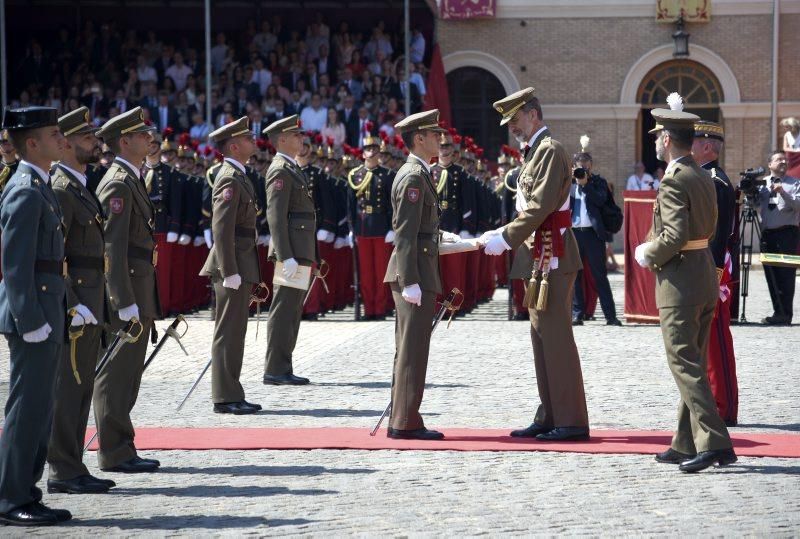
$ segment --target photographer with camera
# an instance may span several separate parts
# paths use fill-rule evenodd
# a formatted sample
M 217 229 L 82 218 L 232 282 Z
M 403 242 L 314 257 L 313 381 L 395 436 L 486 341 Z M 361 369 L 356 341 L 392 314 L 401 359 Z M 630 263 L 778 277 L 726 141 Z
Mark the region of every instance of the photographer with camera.
M 796 255 L 800 236 L 800 180 L 786 176 L 787 166 L 786 154 L 782 151 L 774 151 L 771 156 L 768 165 L 770 175 L 763 177 L 767 184 L 761 186 L 758 193 L 762 233 L 761 252 L 772 253 Z M 792 319 L 796 269 L 791 267 L 782 267 L 765 265 L 764 269 L 773 306 L 774 314 L 763 319 L 762 323 L 769 325 L 790 325 Z
M 600 176 L 592 173 L 592 157 L 588 152 L 584 151 L 575 155 L 573 159 L 573 184 L 571 190 L 572 229 L 576 238 L 581 258 L 588 263 L 598 294 L 607 325 L 616 326 L 622 325 L 616 315 L 614 301 L 607 275 L 607 270 L 605 261 L 606 241 L 611 241 L 611 232 L 607 230 L 602 217 L 602 208 L 611 194 L 606 180 Z M 585 307 L 582 270 L 577 273 L 573 298 L 572 319 L 573 325 L 582 325 L 585 314 Z

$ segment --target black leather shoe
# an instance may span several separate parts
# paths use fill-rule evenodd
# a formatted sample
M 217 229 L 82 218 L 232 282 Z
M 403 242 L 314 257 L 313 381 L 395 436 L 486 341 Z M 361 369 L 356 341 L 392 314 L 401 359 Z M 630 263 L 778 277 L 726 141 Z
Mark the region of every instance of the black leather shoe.
M 72 519 L 72 514 L 68 510 L 58 509 L 53 509 L 46 506 L 40 502 L 33 502 L 31 505 L 33 506 L 42 513 L 46 514 L 49 513 L 55 516 L 57 522 L 64 522 L 68 521 Z
M 583 324 L 583 320 L 579 317 L 573 317 L 572 320 L 572 325 L 575 326 L 582 326 Z
M 142 462 L 151 463 L 159 467 L 160 467 L 161 462 L 155 459 L 144 458 L 140 457 L 137 455 L 131 460 L 134 460 L 138 462 Z
M 314 313 L 310 314 L 303 314 L 301 318 L 305 321 L 317 321 L 319 317 L 318 318 L 318 314 Z
M 263 378 L 263 383 L 273 385 L 305 385 L 309 383 L 309 379 L 296 376 L 292 374 L 278 375 L 271 375 L 265 374 Z
M 213 413 L 223 414 L 244 415 L 255 413 L 257 411 L 255 408 L 245 405 L 241 402 L 234 402 L 230 403 L 215 403 L 213 407 Z
M 737 427 L 738 423 L 738 421 L 734 420 L 724 420 L 726 427 L 730 428 L 735 427 Z
M 243 400 L 239 403 L 245 406 L 250 407 L 258 411 L 262 410 L 262 406 L 258 404 L 247 402 L 249 401 Z
M 655 454 L 655 460 L 660 463 L 673 464 L 680 464 L 695 457 L 694 455 L 686 454 L 682 453 L 671 448 L 670 448 L 665 451 L 661 453 Z
M 613 318 L 606 321 L 606 325 L 609 326 L 621 326 L 623 325 L 621 321 L 617 318 Z
M 34 503 L 30 503 L 0 515 L 0 523 L 7 525 L 24 526 L 45 526 L 57 524 L 58 520 L 56 514 L 51 511 L 43 512 Z
M 518 321 L 529 320 L 529 313 L 525 312 L 527 313 L 518 313 L 514 315 L 513 320 Z
M 108 488 L 112 488 L 116 486 L 116 484 L 113 480 L 103 479 L 90 475 L 88 476 L 92 481 L 103 484 L 108 486 Z
M 392 439 L 421 440 L 440 440 L 444 438 L 444 435 L 440 432 L 423 428 L 411 430 L 402 430 L 390 428 L 388 428 L 387 437 Z
M 773 315 L 775 316 L 769 316 L 763 319 L 762 319 L 761 323 L 767 325 L 775 325 L 779 326 L 786 325 L 791 325 L 791 318 L 783 316 Z
M 152 461 L 147 461 L 138 457 L 134 457 L 134 458 L 110 468 L 101 468 L 103 471 L 123 473 L 144 473 L 153 472 L 158 469 L 159 465 Z
M 549 432 L 553 427 L 545 427 L 534 422 L 528 427 L 524 429 L 513 430 L 510 434 L 513 437 L 526 437 L 535 438 L 537 435 Z
M 698 472 L 707 468 L 715 464 L 722 466 L 728 465 L 737 462 L 737 457 L 733 449 L 703 451 L 693 458 L 689 460 L 682 462 L 679 466 L 680 471 L 690 473 Z
M 110 487 L 104 483 L 94 481 L 92 477 L 88 475 L 84 475 L 68 480 L 47 480 L 47 489 L 48 493 L 89 494 L 94 493 L 104 493 L 108 491 Z
M 589 428 L 585 427 L 556 427 L 548 432 L 537 435 L 535 439 L 542 441 L 584 441 L 589 440 Z

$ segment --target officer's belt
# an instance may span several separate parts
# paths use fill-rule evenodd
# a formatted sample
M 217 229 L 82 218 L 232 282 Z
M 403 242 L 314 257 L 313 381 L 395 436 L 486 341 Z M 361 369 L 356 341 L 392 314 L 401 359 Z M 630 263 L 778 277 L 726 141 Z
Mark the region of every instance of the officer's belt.
M 419 233 L 417 234 L 418 238 L 426 239 L 435 242 L 433 243 L 438 243 L 439 238 L 439 234 L 437 233 Z
M 36 260 L 34 266 L 34 273 L 45 273 L 65 276 L 65 268 L 64 259 L 58 260 Z
M 235 229 L 235 237 L 251 238 L 255 238 L 256 234 L 256 230 L 253 228 L 241 227 L 237 226 Z
M 69 268 L 98 270 L 102 273 L 105 269 L 104 257 L 81 256 L 77 255 L 68 255 L 67 259 Z
M 681 251 L 700 250 L 707 248 L 709 245 L 709 238 L 699 239 L 689 241 L 680 249 Z
M 289 219 L 296 218 L 313 219 L 317 216 L 315 212 L 289 212 L 288 215 Z
M 129 246 L 128 251 L 128 257 L 132 258 L 146 261 L 150 263 L 155 267 L 157 264 L 157 250 L 153 249 L 153 250 L 138 247 L 134 246 Z
M 388 213 L 381 208 L 380 211 L 376 206 L 368 205 L 363 206 L 363 210 L 366 214 L 377 215 L 382 215 Z

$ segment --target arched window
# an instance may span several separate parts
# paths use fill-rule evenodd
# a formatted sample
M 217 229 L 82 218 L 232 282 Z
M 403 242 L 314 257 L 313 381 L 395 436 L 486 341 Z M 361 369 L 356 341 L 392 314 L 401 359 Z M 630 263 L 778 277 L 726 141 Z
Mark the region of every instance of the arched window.
M 447 74 L 448 87 L 451 105 L 451 110 L 454 126 L 463 135 L 473 137 L 478 145 L 485 149 L 485 157 L 496 160 L 501 145 L 507 143 L 508 137 L 506 128 L 499 125 L 500 116 L 492 107 L 492 103 L 506 96 L 502 83 L 491 73 L 483 69 L 474 67 L 462 67 L 454 70 Z

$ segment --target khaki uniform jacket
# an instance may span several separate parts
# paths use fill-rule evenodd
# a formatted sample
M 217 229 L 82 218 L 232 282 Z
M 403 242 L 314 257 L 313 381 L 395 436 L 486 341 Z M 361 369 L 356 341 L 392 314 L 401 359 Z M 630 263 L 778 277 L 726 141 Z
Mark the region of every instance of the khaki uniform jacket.
M 218 280 L 238 273 L 243 282 L 256 284 L 261 281 L 256 240 L 257 235 L 256 226 L 258 207 L 252 182 L 234 165 L 226 161 L 221 165 L 214 181 L 212 195 L 212 229 L 214 242 L 200 275 L 209 276 Z
M 66 279 L 67 305 L 70 309 L 78 304 L 84 304 L 92 313 L 101 325 L 108 322 L 105 268 L 104 216 L 98 200 L 73 174 L 61 166 L 57 166 L 51 178 L 54 192 L 62 210 L 65 241 L 65 253 L 68 269 Z
M 315 205 L 308 181 L 298 166 L 286 160 L 280 155 L 276 155 L 269 168 L 266 175 L 267 207 L 267 216 L 271 237 L 268 255 L 271 260 L 283 261 L 293 258 L 302 265 L 310 265 L 319 260 L 316 238 L 316 228 Z
M 110 305 L 116 311 L 135 303 L 142 318 L 160 319 L 162 315 L 156 280 L 155 267 L 154 210 L 138 171 L 130 169 L 119 160 L 115 160 L 106 172 L 97 188 L 97 194 L 107 219 L 104 228 L 106 253 L 109 260 L 109 269 L 106 276 Z
M 439 294 L 442 290 L 440 276 L 438 248 L 439 244 L 439 217 L 438 196 L 430 175 L 419 160 L 413 156 L 409 156 L 406 162 L 397 173 L 391 190 L 391 202 L 393 210 L 392 226 L 395 233 L 395 246 L 391 255 L 384 279 L 387 283 L 397 282 L 401 288 L 418 283 L 422 290 Z
M 504 240 L 515 250 L 525 241 L 532 251 L 533 243 L 531 236 L 542 224 L 549 215 L 559 210 L 569 197 L 572 180 L 572 171 L 568 154 L 561 144 L 551 138 L 548 130 L 544 130 L 533 143 L 526 156 L 525 162 L 518 178 L 517 197 L 522 193 L 527 203 L 527 209 L 519 213 L 516 218 L 507 225 L 503 233 Z M 558 269 L 552 270 L 553 274 L 576 272 L 582 268 L 578 247 L 572 229 L 568 226 L 563 234 L 564 246 L 564 255 L 558 258 Z
M 657 273 L 656 300 L 658 308 L 713 303 L 718 293 L 718 286 L 714 262 L 709 248 L 697 250 L 682 250 L 688 241 L 712 238 L 715 231 L 717 218 L 717 203 L 714 182 L 707 171 L 703 170 L 690 156 L 685 156 L 673 165 L 662 180 L 654 207 L 652 234 L 652 242 L 645 251 L 645 256 L 652 270 Z

